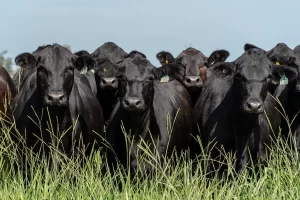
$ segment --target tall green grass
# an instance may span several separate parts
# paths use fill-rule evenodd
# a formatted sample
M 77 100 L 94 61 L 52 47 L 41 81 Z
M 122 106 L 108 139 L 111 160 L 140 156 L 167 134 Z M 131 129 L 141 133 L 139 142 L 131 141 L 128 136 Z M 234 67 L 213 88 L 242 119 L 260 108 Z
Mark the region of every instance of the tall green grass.
M 292 148 L 282 139 L 277 140 L 272 148 L 268 162 L 268 166 L 264 168 L 260 168 L 258 173 L 254 172 L 254 167 L 250 164 L 248 168 L 237 174 L 234 170 L 234 156 L 227 156 L 228 171 L 227 175 L 222 178 L 216 176 L 213 178 L 208 179 L 205 167 L 209 158 L 205 149 L 203 154 L 199 156 L 198 160 L 190 160 L 188 151 L 173 157 L 173 162 L 166 161 L 163 166 L 154 164 L 152 165 L 154 169 L 151 176 L 145 175 L 140 175 L 133 178 L 120 166 L 114 173 L 110 173 L 104 156 L 105 152 L 101 150 L 94 152 L 93 156 L 88 158 L 84 166 L 81 165 L 79 159 L 66 159 L 66 161 L 60 163 L 61 169 L 55 168 L 49 168 L 49 162 L 45 159 L 38 159 L 35 155 L 30 153 L 30 149 L 25 151 L 30 164 L 26 171 L 30 181 L 26 182 L 24 176 L 19 167 L 13 167 L 20 157 L 17 150 L 20 147 L 12 141 L 10 132 L 12 127 L 5 126 L 1 129 L 0 154 L 0 199 L 152 199 L 225 199 L 247 199 L 251 200 L 256 199 L 300 199 L 299 193 L 300 189 L 300 163 L 298 153 L 293 153 Z M 156 163 L 156 156 L 151 154 L 145 142 L 140 148 L 146 156 L 142 156 L 140 162 L 152 163 Z M 57 160 L 61 159 L 59 155 L 54 153 L 52 156 Z M 55 146 L 52 151 L 56 152 Z

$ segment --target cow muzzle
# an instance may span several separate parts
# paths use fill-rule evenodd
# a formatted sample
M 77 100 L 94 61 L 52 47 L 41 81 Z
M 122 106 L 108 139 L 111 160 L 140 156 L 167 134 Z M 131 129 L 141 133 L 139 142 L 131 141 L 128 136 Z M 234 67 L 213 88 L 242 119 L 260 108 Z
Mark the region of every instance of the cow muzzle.
M 130 111 L 137 111 L 142 110 L 144 109 L 144 105 L 143 101 L 144 102 L 141 98 L 133 97 L 128 97 L 123 99 L 122 104 L 124 109 Z
M 247 113 L 254 114 L 259 114 L 263 113 L 264 109 L 263 106 L 263 102 L 258 100 L 249 100 L 245 103 L 244 108 L 244 109 Z
M 51 105 L 64 106 L 68 103 L 67 102 L 66 96 L 64 92 L 56 91 L 51 91 L 53 92 L 49 92 L 45 98 L 45 102 L 47 105 Z
M 115 77 L 112 77 L 108 78 L 104 78 L 100 81 L 102 82 L 100 83 L 102 88 L 105 89 L 116 89 L 118 86 L 118 82 L 116 78 Z
M 202 88 L 203 83 L 200 76 L 187 76 L 185 79 L 184 84 L 185 84 L 187 88 L 193 88 L 198 89 Z

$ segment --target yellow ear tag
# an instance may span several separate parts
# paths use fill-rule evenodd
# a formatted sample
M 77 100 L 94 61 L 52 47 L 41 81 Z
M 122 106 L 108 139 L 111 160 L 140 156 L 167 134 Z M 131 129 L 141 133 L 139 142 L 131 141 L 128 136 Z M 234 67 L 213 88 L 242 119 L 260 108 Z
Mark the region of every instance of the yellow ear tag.
M 103 68 L 103 71 L 106 72 L 107 70 L 107 68 Z
M 278 61 L 274 64 L 279 65 L 280 65 L 280 63 Z
M 168 64 L 168 60 L 166 60 L 166 64 Z

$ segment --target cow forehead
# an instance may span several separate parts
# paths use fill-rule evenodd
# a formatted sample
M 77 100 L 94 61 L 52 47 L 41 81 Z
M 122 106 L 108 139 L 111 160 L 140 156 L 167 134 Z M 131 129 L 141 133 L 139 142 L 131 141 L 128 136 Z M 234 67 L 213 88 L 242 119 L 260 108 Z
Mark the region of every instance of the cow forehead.
M 39 55 L 41 58 L 41 62 L 45 65 L 44 67 L 49 70 L 53 71 L 53 69 L 55 69 L 54 71 L 59 71 L 63 70 L 67 67 L 69 67 L 73 65 L 72 58 L 75 56 L 70 52 L 66 51 L 62 48 L 56 47 L 52 48 L 47 48 L 43 50 L 39 53 Z
M 177 56 L 177 58 L 182 57 L 184 61 L 191 62 L 199 64 L 200 63 L 205 63 L 207 61 L 207 57 L 200 51 L 195 49 L 191 49 L 189 50 L 185 50 Z
M 268 77 L 270 73 L 270 69 L 268 65 L 264 63 L 253 63 L 251 64 L 245 65 L 241 65 L 239 68 L 238 73 L 239 73 L 244 77 L 249 80 L 263 80 L 267 77 Z
M 125 71 L 124 75 L 127 79 L 128 80 L 143 80 L 151 76 L 153 76 L 153 67 L 140 65 L 130 64 L 125 67 Z

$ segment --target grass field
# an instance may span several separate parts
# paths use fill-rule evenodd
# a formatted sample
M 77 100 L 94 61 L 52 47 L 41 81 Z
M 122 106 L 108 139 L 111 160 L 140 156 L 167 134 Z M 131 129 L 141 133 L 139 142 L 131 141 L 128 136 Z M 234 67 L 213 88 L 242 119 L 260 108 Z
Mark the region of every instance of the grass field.
M 0 167 L 1 171 L 0 192 L 0 199 L 173 199 L 247 199 L 251 200 L 256 199 L 300 199 L 299 195 L 300 185 L 300 162 L 297 154 L 292 156 L 291 150 L 287 145 L 280 141 L 272 151 L 267 168 L 261 169 L 259 175 L 253 174 L 251 167 L 237 175 L 229 170 L 227 178 L 221 178 L 206 179 L 204 168 L 200 164 L 194 172 L 192 169 L 192 162 L 188 160 L 184 162 L 180 162 L 160 168 L 156 168 L 154 176 L 141 178 L 137 177 L 131 179 L 119 171 L 112 175 L 108 173 L 104 172 L 107 167 L 105 162 L 102 162 L 102 158 L 99 151 L 87 162 L 84 168 L 78 167 L 80 166 L 76 161 L 63 164 L 61 172 L 55 169 L 49 171 L 46 162 L 33 162 L 28 170 L 32 181 L 25 185 L 21 171 L 14 171 L 10 163 L 16 158 L 13 145 L 8 143 L 3 137 L 3 142 L 0 147 Z M 2 135 L 6 135 L 4 131 Z
M 280 138 L 272 148 L 267 167 L 259 169 L 259 173 L 255 173 L 250 163 L 249 168 L 237 174 L 233 169 L 234 159 L 229 157 L 227 161 L 228 167 L 228 173 L 222 178 L 217 177 L 208 179 L 206 171 L 204 166 L 207 164 L 207 154 L 203 153 L 198 160 L 191 161 L 187 152 L 183 153 L 180 158 L 172 159 L 176 162 L 166 162 L 163 167 L 156 166 L 152 176 L 137 176 L 133 178 L 120 166 L 118 170 L 112 174 L 108 173 L 108 168 L 103 156 L 103 152 L 97 151 L 86 163 L 83 168 L 80 164 L 79 160 L 68 160 L 68 162 L 61 162 L 61 171 L 54 167 L 50 170 L 47 160 L 38 160 L 29 153 L 27 153 L 28 159 L 31 163 L 25 171 L 30 181 L 24 181 L 24 173 L 14 167 L 13 163 L 19 159 L 15 150 L 20 147 L 13 143 L 10 137 L 10 128 L 1 128 L 0 153 L 0 199 L 81 199 L 168 199 L 172 200 L 177 199 L 193 199 L 197 200 L 208 199 L 243 199 L 241 200 L 268 199 L 272 200 L 279 199 L 300 199 L 300 162 L 298 153 L 292 153 L 292 148 Z M 148 157 L 140 158 L 147 162 L 153 157 L 144 145 L 143 149 Z M 60 157 L 54 147 L 53 156 L 55 161 L 59 161 Z

